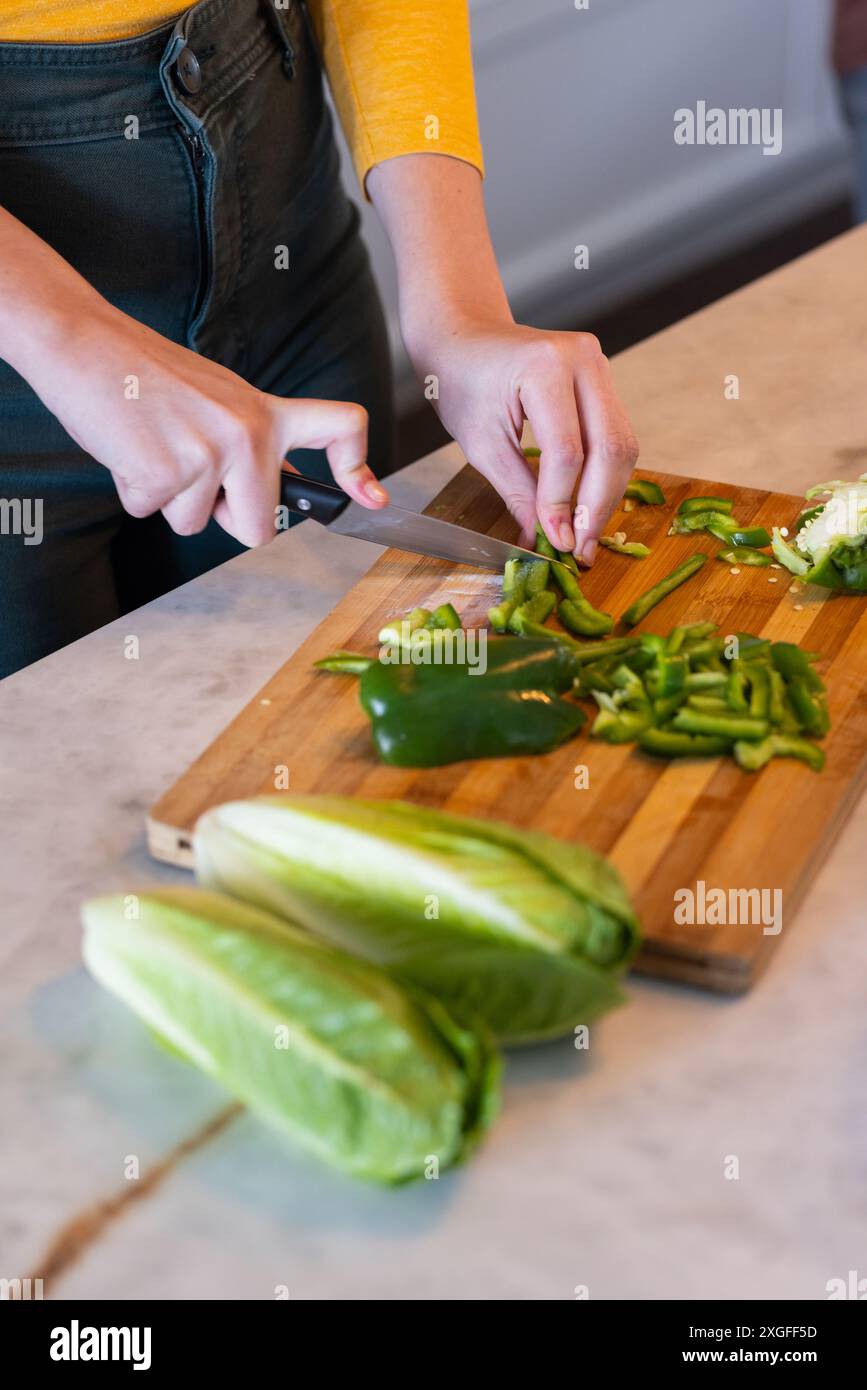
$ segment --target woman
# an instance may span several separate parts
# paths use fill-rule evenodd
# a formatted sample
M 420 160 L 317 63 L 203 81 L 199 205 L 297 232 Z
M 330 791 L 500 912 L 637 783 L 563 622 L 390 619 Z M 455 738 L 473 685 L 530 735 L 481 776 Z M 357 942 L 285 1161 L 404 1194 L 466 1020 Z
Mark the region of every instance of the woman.
M 475 465 L 494 484 L 527 537 L 538 517 L 552 542 L 591 563 L 598 535 L 636 458 L 636 446 L 597 342 L 588 335 L 540 332 L 512 321 L 484 220 L 465 0 L 310 0 L 307 15 L 296 0 L 205 0 L 180 14 L 174 0 L 0 0 L 0 359 L 0 496 L 5 505 L 0 551 L 0 673 L 7 673 L 247 547 L 273 537 L 280 461 L 335 480 L 363 505 L 383 506 L 388 496 L 374 478 L 393 467 L 388 348 L 382 314 L 358 228 L 358 214 L 342 189 L 317 52 L 321 52 L 363 189 L 382 217 L 397 259 L 402 334 L 419 377 L 437 380 L 439 415 Z M 525 417 L 543 450 L 538 487 L 518 448 Z M 569 502 L 580 471 L 578 528 Z

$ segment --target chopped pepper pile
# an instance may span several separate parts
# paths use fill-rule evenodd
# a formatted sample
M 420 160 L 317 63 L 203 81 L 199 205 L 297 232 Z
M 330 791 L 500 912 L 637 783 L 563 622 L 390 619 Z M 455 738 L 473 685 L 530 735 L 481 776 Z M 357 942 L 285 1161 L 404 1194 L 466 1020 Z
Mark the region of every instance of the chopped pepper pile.
M 824 752 L 813 739 L 823 737 L 829 726 L 825 685 L 813 667 L 819 657 L 790 643 L 766 641 L 745 633 L 722 637 L 711 622 L 676 627 L 667 638 L 648 633 L 636 638 L 631 648 L 606 653 L 603 643 L 596 659 L 583 666 L 576 689 L 579 696 L 592 696 L 600 708 L 590 733 L 610 743 L 636 742 L 645 752 L 667 757 L 731 754 L 742 769 L 755 772 L 774 757 L 796 757 L 818 772 L 824 764 Z

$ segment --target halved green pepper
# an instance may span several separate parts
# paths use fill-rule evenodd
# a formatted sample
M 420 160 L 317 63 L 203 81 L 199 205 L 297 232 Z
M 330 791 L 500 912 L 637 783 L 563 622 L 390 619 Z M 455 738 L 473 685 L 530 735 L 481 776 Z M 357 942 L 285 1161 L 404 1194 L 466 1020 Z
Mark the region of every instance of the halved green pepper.
M 572 688 L 578 669 L 570 645 L 559 642 L 507 637 L 486 642 L 486 667 L 466 661 L 445 665 L 374 661 L 361 676 L 359 688 L 361 703 L 371 722 L 374 744 L 382 761 L 398 766 L 425 767 L 472 759 L 548 752 L 575 734 L 585 720 L 581 708 L 559 697 Z

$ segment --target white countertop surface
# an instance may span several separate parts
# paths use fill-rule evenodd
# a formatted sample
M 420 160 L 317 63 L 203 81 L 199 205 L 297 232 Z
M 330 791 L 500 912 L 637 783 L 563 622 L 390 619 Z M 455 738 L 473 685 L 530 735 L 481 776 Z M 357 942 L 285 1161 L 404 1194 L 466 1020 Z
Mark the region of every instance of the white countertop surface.
M 79 903 L 95 893 L 184 880 L 187 875 L 150 861 L 143 841 L 145 811 L 287 657 L 381 552 L 303 524 L 261 552 L 248 554 L 0 684 L 0 805 L 2 809 L 0 977 L 0 1276 L 46 1276 L 45 1297 L 272 1299 L 277 1289 L 292 1298 L 573 1298 L 581 1285 L 595 1298 L 825 1298 L 827 1281 L 855 1269 L 867 1277 L 867 1078 L 865 801 L 857 808 L 760 982 L 746 998 L 724 999 L 679 986 L 632 979 L 629 1004 L 594 1027 L 590 1052 L 576 1052 L 570 1040 L 509 1056 L 503 1113 L 482 1150 L 464 1168 L 407 1188 L 384 1192 L 332 1174 L 243 1114 L 178 1160 L 171 1152 L 226 1106 L 219 1089 L 154 1046 L 135 1018 L 91 981 L 80 964 Z M 767 368 L 785 387 L 759 398 L 769 438 L 775 409 L 788 436 L 795 373 L 827 373 L 826 452 L 865 446 L 852 412 L 863 410 L 866 357 L 808 364 L 809 307 L 839 283 L 840 314 L 852 313 L 840 257 L 864 260 L 867 234 L 855 234 L 624 355 L 616 364 L 622 390 L 636 411 L 646 466 L 742 480 L 741 417 L 727 446 L 715 427 L 712 464 L 701 468 L 692 448 L 671 448 L 671 375 L 679 358 L 694 372 L 722 334 L 727 346 L 712 370 L 738 370 L 732 321 L 741 316 L 744 360 L 754 348 L 753 308 L 762 298 L 804 328 L 787 332 L 784 357 Z M 841 470 L 806 447 L 749 470 L 750 483 L 793 490 Z M 392 481 L 396 502 L 423 506 L 462 462 L 454 446 L 420 462 Z M 81 1249 L 46 1258 L 59 1232 L 84 1215 L 89 1234 Z M 693 384 L 684 411 L 697 420 L 703 409 Z M 140 659 L 124 658 L 124 637 L 139 637 Z M 87 1222 L 99 1204 L 118 1196 L 117 1209 Z M 148 1177 L 169 1156 L 161 1182 Z M 805 427 L 817 407 L 804 400 Z

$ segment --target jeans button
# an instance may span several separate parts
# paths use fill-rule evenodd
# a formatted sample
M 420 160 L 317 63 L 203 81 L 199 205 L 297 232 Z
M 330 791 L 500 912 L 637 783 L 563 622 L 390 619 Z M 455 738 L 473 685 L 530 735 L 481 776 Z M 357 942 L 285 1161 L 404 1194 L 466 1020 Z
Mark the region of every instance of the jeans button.
M 175 77 L 179 85 L 187 94 L 194 95 L 199 91 L 202 85 L 202 77 L 200 64 L 195 54 L 191 48 L 185 47 L 181 52 L 175 64 Z

